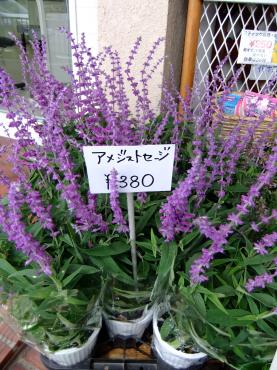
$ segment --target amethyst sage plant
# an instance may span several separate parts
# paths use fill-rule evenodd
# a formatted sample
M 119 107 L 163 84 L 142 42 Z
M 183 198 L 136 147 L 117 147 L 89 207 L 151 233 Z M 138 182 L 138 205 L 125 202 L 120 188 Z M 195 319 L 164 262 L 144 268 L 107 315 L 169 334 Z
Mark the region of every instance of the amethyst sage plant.
M 23 78 L 31 99 L 27 99 L 18 92 L 12 79 L 4 70 L 0 68 L 0 100 L 7 113 L 8 127 L 16 131 L 10 155 L 12 169 L 17 178 L 0 204 L 0 220 L 2 240 L 0 268 L 3 273 L 1 283 L 6 301 L 14 300 L 13 314 L 26 330 L 39 344 L 46 343 L 53 350 L 83 343 L 94 326 L 91 310 L 107 277 L 124 284 L 117 290 L 126 295 L 126 287 L 134 287 L 132 272 L 125 196 L 118 193 L 116 170 L 110 174 L 111 195 L 90 193 L 82 151 L 83 146 L 159 144 L 172 143 L 176 145 L 172 192 L 138 194 L 135 205 L 139 286 L 142 291 L 137 294 L 149 303 L 149 292 L 155 287 L 152 297 L 163 299 L 175 272 L 179 290 L 201 314 L 201 320 L 221 334 L 226 330 L 238 357 L 250 356 L 235 341 L 236 334 L 242 342 L 253 334 L 250 330 L 262 331 L 261 337 L 271 335 L 277 327 L 275 286 L 276 266 L 276 159 L 277 149 L 275 121 L 271 122 L 266 132 L 257 136 L 264 119 L 271 112 L 246 120 L 238 118 L 237 123 L 227 135 L 223 128 L 227 121 L 221 109 L 231 90 L 236 76 L 226 84 L 221 78 L 223 65 L 218 66 L 201 96 L 198 90 L 192 91 L 183 99 L 172 84 L 165 84 L 162 89 L 162 99 L 159 112 L 152 106 L 150 98 L 150 81 L 162 61 L 157 55 L 163 39 L 159 37 L 149 52 L 137 78 L 133 72 L 136 56 L 143 40 L 137 39 L 125 64 L 121 62 L 118 52 L 109 46 L 94 57 L 83 35 L 79 44 L 74 40 L 72 33 L 62 30 L 71 43 L 74 69 L 65 68 L 71 81 L 65 85 L 56 80 L 47 67 L 46 42 L 33 35 L 31 57 L 19 41 L 15 40 L 20 52 Z M 234 319 L 231 326 L 226 329 L 223 324 L 236 314 L 241 315 L 245 330 L 241 330 L 239 319 Z M 255 288 L 264 288 L 266 297 L 253 294 Z M 35 319 L 20 311 L 19 306 L 26 306 Z M 219 84 L 222 88 L 222 100 L 217 99 L 216 92 Z M 204 331 L 205 340 L 213 341 L 214 335 Z M 211 344 L 216 347 L 226 345 L 226 341 Z M 35 325 L 25 325 L 28 320 Z M 6 185 L 7 179 L 1 176 Z

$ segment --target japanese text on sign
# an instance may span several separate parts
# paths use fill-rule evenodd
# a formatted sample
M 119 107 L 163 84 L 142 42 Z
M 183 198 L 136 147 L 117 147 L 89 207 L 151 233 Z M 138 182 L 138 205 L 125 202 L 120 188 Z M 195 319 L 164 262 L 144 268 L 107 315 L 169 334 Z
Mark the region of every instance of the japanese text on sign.
M 260 65 L 262 64 L 273 65 L 277 64 L 277 32 L 264 31 L 254 30 L 247 30 L 243 29 L 241 34 L 241 38 L 239 50 L 238 58 L 237 62 L 241 64 L 256 64 Z
M 91 193 L 110 193 L 110 174 L 114 168 L 118 173 L 117 179 L 119 192 L 142 192 L 165 191 L 171 190 L 175 145 L 171 144 L 163 145 L 119 146 L 87 146 L 83 147 L 84 156 L 86 164 L 90 189 Z

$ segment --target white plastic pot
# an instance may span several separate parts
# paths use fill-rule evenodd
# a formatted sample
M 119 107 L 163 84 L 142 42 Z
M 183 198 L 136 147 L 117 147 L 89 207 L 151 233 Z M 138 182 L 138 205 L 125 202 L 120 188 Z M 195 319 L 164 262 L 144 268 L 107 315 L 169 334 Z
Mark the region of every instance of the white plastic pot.
M 272 361 L 271 365 L 270 370 L 276 370 L 277 368 L 277 349 L 276 352 Z
M 107 329 L 110 337 L 113 337 L 119 335 L 125 337 L 132 337 L 141 338 L 145 330 L 150 323 L 152 319 L 154 311 L 154 306 L 150 309 L 145 309 L 141 317 L 140 318 L 128 321 L 122 321 L 114 319 L 109 319 L 106 313 L 104 313 L 104 318 Z
M 153 343 L 152 343 L 155 354 L 165 363 L 173 369 L 188 369 L 197 367 L 204 363 L 207 358 L 207 354 L 201 352 L 193 354 L 184 353 L 175 349 L 162 339 L 159 331 L 158 324 L 158 319 L 162 314 L 166 312 L 166 308 L 160 308 L 155 311 L 153 317 Z
M 51 352 L 48 350 L 44 350 L 44 355 L 51 360 L 62 366 L 72 366 L 78 363 L 83 361 L 89 357 L 91 352 L 95 345 L 101 327 L 99 328 L 95 328 L 93 332 L 89 338 L 88 338 L 87 342 L 80 347 L 75 347 L 57 351 L 55 352 Z

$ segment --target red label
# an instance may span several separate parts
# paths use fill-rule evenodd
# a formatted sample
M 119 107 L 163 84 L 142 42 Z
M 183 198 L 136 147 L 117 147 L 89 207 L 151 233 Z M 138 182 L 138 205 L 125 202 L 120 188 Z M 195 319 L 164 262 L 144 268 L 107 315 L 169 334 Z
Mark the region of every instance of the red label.
M 255 39 L 257 40 L 253 40 L 249 42 L 249 46 L 252 48 L 271 48 L 272 46 L 272 41 L 270 40 L 265 40 Z

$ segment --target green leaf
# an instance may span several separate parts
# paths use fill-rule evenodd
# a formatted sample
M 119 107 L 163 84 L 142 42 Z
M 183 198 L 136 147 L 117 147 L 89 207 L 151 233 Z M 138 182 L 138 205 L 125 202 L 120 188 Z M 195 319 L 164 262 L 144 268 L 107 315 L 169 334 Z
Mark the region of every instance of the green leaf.
M 227 314 L 225 314 L 221 313 L 218 309 L 210 309 L 207 313 L 207 320 L 212 323 L 221 325 L 222 327 L 243 326 L 249 326 L 250 322 L 254 320 L 255 316 L 251 315 L 248 311 L 240 309 L 237 309 L 227 310 Z
M 55 345 L 59 347 L 68 339 L 64 336 L 54 335 L 48 331 L 46 331 L 46 333 L 48 337 L 50 342 Z
M 141 291 L 134 291 L 124 290 L 114 287 L 113 288 L 113 292 L 117 295 L 121 297 L 130 298 L 128 299 L 145 298 L 149 298 L 149 296 L 151 292 L 146 290 L 145 291 L 139 290 Z
M 203 317 L 207 316 L 206 315 L 206 309 L 205 302 L 200 293 L 195 293 L 193 296 L 196 307 L 196 308 Z
M 155 300 L 159 297 L 164 297 L 167 290 L 171 287 L 174 280 L 174 275 L 175 277 L 174 270 L 175 260 L 177 255 L 178 245 L 172 241 L 171 243 L 167 243 L 162 245 L 160 249 L 161 251 L 161 256 L 160 261 L 157 272 L 157 277 L 152 291 L 151 298 Z
M 68 269 L 71 264 L 74 257 L 73 256 L 69 258 L 68 258 L 60 269 L 59 275 L 58 276 L 59 280 L 62 280 Z
M 216 295 L 208 295 L 207 297 L 216 307 L 222 311 L 222 312 L 227 313 L 227 312 L 225 308 L 222 304 L 219 299 Z
M 237 184 L 229 186 L 228 186 L 227 190 L 231 192 L 244 193 L 248 191 L 248 187 L 242 184 L 238 183 Z
M 9 275 L 9 279 L 18 278 L 22 279 L 22 277 L 27 277 L 35 279 L 39 276 L 37 276 L 38 270 L 36 269 L 25 269 L 23 270 L 17 271 Z M 26 279 L 23 279 L 28 285 L 29 283 Z
M 151 229 L 151 241 L 152 249 L 154 257 L 156 257 L 157 247 L 157 242 L 156 237 L 152 228 Z
M 44 287 L 40 288 L 34 287 L 35 288 L 28 293 L 28 294 L 30 298 L 37 299 L 44 299 L 48 298 L 53 291 L 53 286 L 47 286 L 49 287 Z
M 272 261 L 273 261 L 273 256 L 269 254 L 270 255 L 257 255 L 253 257 L 249 257 L 244 260 L 243 262 L 243 266 L 252 265 L 257 265 Z
M 217 359 L 221 361 L 221 362 L 225 362 L 228 363 L 226 358 L 221 354 L 220 353 L 217 349 L 212 347 L 208 341 L 206 341 L 206 339 L 199 336 L 193 325 L 193 321 L 189 321 L 189 332 L 196 344 L 206 353 L 210 354 L 212 357 Z
M 265 363 L 264 361 L 255 361 L 243 365 L 238 369 L 243 370 L 268 370 L 269 368 Z
M 83 258 L 79 251 L 79 249 L 78 247 L 74 241 L 71 237 L 70 235 L 66 234 L 59 239 L 61 240 L 65 243 L 73 248 L 75 252 L 76 257 L 79 259 L 81 263 L 83 262 Z
M 81 300 L 77 298 L 73 297 L 68 297 L 67 300 L 68 304 L 77 305 L 77 306 L 79 305 L 84 306 L 88 305 L 88 301 Z
M 248 330 L 241 330 L 238 335 L 233 338 L 231 344 L 232 342 L 232 346 L 235 346 L 245 341 L 246 338 L 247 340 L 248 335 L 249 335 L 247 331 Z
M 74 329 L 78 326 L 75 324 L 74 324 L 68 320 L 63 316 L 59 313 L 57 313 L 57 316 L 64 326 L 69 329 Z
M 263 304 L 267 307 L 271 307 L 272 308 L 277 306 L 277 303 L 276 298 L 268 294 L 264 293 L 251 293 L 251 296 Z
M 90 249 L 78 249 L 83 253 L 93 257 L 104 257 L 121 254 L 126 252 L 130 250 L 130 245 L 125 242 L 113 242 L 115 243 L 111 243 L 109 246 L 103 245 L 99 245 L 94 247 Z
M 182 238 L 180 242 L 182 246 L 185 246 L 192 242 L 192 240 L 194 240 L 198 235 L 199 237 L 199 232 L 200 231 L 196 230 L 190 233 L 185 235 L 186 236 Z
M 74 265 L 79 268 L 75 271 L 65 278 L 62 282 L 63 287 L 65 287 L 69 285 L 76 276 L 86 274 L 93 274 L 99 271 L 99 270 L 94 267 L 86 265 Z M 79 266 L 81 267 L 78 267 Z
M 263 320 L 258 320 L 257 322 L 257 326 L 262 330 L 268 335 L 271 337 L 276 338 L 276 332 Z
M 144 231 L 144 230 L 146 226 L 149 222 L 149 221 L 152 217 L 154 213 L 155 213 L 157 209 L 157 205 L 153 205 L 153 206 L 149 208 L 146 212 L 144 212 L 136 223 L 136 230 L 137 234 L 139 234 Z
M 250 296 L 248 296 L 246 297 L 249 305 L 250 310 L 252 314 L 257 315 L 259 314 L 259 310 L 258 307 L 254 301 Z
M 17 272 L 17 271 L 9 262 L 4 259 L 0 258 L 0 270 L 4 271 L 6 274 L 10 275 Z
M 173 320 L 171 316 L 167 318 L 166 318 L 163 323 L 160 329 L 160 333 L 163 340 L 167 340 L 168 336 L 171 334 L 175 327 L 174 321 Z
M 234 288 L 230 286 L 225 283 L 225 285 L 222 285 L 217 288 L 215 288 L 212 290 L 216 293 L 219 293 L 225 295 L 223 296 L 228 297 L 235 296 L 237 294 L 235 289 Z
M 209 290 L 202 286 L 197 286 L 197 291 L 204 294 L 215 306 L 225 314 L 227 314 L 227 312 L 225 308 L 221 302 L 220 303 L 219 296 L 223 297 L 225 296 L 219 293 L 215 293 Z
M 110 275 L 127 284 L 133 285 L 134 283 L 133 279 L 119 267 L 117 263 L 114 261 L 112 257 L 105 256 L 107 257 L 100 257 L 102 258 L 94 257 L 92 259 L 93 263 L 105 272 Z

